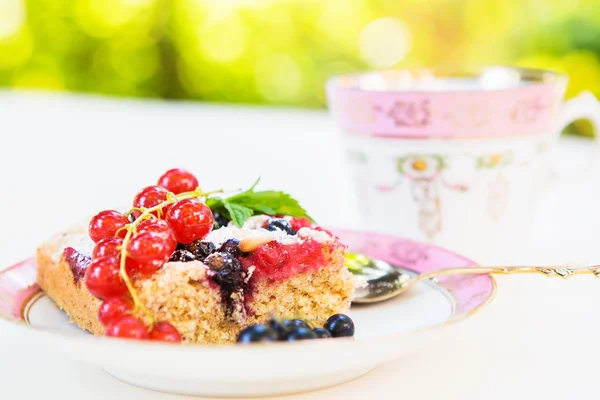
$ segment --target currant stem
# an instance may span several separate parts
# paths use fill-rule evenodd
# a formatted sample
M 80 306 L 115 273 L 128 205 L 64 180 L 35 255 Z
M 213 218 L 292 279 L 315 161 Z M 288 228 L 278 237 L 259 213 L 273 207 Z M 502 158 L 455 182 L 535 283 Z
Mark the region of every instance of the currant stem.
M 134 288 L 126 269 L 127 249 L 131 239 L 139 223 L 146 219 L 153 217 L 153 212 L 158 212 L 162 214 L 162 209 L 167 206 L 181 200 L 202 197 L 206 197 L 211 194 L 222 193 L 223 190 L 204 192 L 198 187 L 196 190 L 175 195 L 171 193 L 168 193 L 167 200 L 151 208 L 136 208 L 131 210 L 128 214 L 135 210 L 141 211 L 140 216 L 134 221 L 124 227 L 127 231 L 122 243 L 121 248 L 120 266 L 119 273 L 129 291 L 134 304 L 134 313 L 141 310 L 151 322 L 150 328 L 157 322 L 153 314 L 140 300 Z

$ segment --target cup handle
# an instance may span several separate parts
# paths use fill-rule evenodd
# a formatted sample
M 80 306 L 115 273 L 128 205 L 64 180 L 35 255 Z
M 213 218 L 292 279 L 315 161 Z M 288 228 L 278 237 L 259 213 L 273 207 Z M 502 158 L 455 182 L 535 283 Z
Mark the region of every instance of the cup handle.
M 565 102 L 562 113 L 559 117 L 557 131 L 560 132 L 571 123 L 577 120 L 582 119 L 590 120 L 597 134 L 596 137 L 598 137 L 600 132 L 600 103 L 592 93 L 588 91 L 583 91 L 576 97 Z
M 589 120 L 592 124 L 595 134 L 594 140 L 595 146 L 594 151 L 591 152 L 586 163 L 576 171 L 570 172 L 567 174 L 558 174 L 557 179 L 561 181 L 568 181 L 572 183 L 582 182 L 588 179 L 600 162 L 600 102 L 590 91 L 583 91 L 578 96 L 566 101 L 561 114 L 558 119 L 556 131 L 558 135 L 570 124 L 575 121 L 582 119 Z

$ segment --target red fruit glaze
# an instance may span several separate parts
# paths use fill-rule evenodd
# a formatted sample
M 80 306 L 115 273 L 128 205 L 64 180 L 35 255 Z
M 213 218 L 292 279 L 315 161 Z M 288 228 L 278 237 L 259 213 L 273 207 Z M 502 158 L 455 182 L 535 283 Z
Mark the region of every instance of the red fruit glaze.
M 318 270 L 324 265 L 325 261 L 321 244 L 315 240 L 309 239 L 301 243 L 284 244 L 274 241 L 261 246 L 257 249 L 248 257 L 240 259 L 245 270 L 254 264 L 255 268 L 252 278 L 261 279 L 269 279 L 275 281 L 283 280 L 300 273 L 312 270 Z
M 133 304 L 130 300 L 123 298 L 111 298 L 103 301 L 100 306 L 98 312 L 98 318 L 101 323 L 105 326 L 115 320 L 127 315 L 133 308 Z
M 304 227 L 309 227 L 313 224 L 311 222 L 308 218 L 304 217 L 301 217 L 303 218 L 293 218 L 289 221 L 291 226 L 293 230 L 297 231 L 300 229 Z
M 164 174 L 160 177 L 157 184 L 163 187 L 169 191 L 175 194 L 179 194 L 185 192 L 189 192 L 195 190 L 198 186 L 198 180 L 194 175 L 187 171 L 183 169 L 171 169 Z
M 76 284 L 85 274 L 85 272 L 89 266 L 91 262 L 91 258 L 82 254 L 78 252 L 72 247 L 66 247 L 63 252 L 63 256 L 66 261 L 69 265 L 75 282 Z
M 162 187 L 158 186 L 148 186 L 143 189 L 137 193 L 134 199 L 133 204 L 134 207 L 149 208 L 154 207 L 167 200 L 168 191 Z M 136 218 L 142 213 L 137 210 L 133 212 L 133 216 Z M 162 209 L 162 215 L 164 216 L 167 207 L 171 206 L 167 206 Z M 158 216 L 158 212 L 153 212 L 154 216 Z
M 121 246 L 123 242 L 123 239 L 114 237 L 103 239 L 97 242 L 93 250 L 92 255 L 92 259 L 101 258 L 107 256 L 117 256 L 120 251 L 119 246 Z
M 90 222 L 88 231 L 91 238 L 95 243 L 105 238 L 115 237 L 116 232 L 121 228 L 130 223 L 125 215 L 113 210 L 108 210 L 106 211 L 102 211 L 93 217 Z M 124 237 L 126 233 L 124 229 L 119 233 L 119 237 Z
M 169 259 L 175 248 L 163 235 L 152 232 L 143 232 L 132 237 L 129 243 L 128 250 L 129 257 L 140 263 L 146 263 L 155 261 L 165 263 Z
M 112 256 L 94 259 L 87 269 L 85 275 L 85 282 L 86 286 L 92 295 L 101 299 L 117 297 L 121 297 L 129 291 L 119 275 L 119 258 Z
M 206 204 L 194 199 L 184 199 L 174 204 L 166 214 L 165 219 L 173 230 L 177 241 L 184 244 L 189 244 L 198 239 L 202 239 L 212 230 L 214 219 L 211 210 Z
M 150 332 L 150 339 L 153 340 L 163 341 L 170 342 L 181 342 L 181 336 L 177 329 L 173 325 L 168 322 L 158 322 Z
M 133 339 L 149 339 L 149 334 L 146 325 L 140 320 L 132 316 L 125 316 L 118 319 L 114 320 L 106 327 L 105 332 L 106 336 Z
M 150 232 L 162 235 L 169 243 L 173 248 L 172 252 L 175 250 L 177 243 L 174 232 L 171 228 L 168 223 L 163 220 L 159 219 L 149 219 L 147 220 L 141 221 L 137 227 L 137 233 L 139 234 L 147 232 Z
M 326 233 L 330 236 L 334 238 L 339 239 L 339 238 L 330 231 L 326 229 L 321 227 L 322 226 L 316 226 L 311 229 L 313 229 L 317 231 L 325 232 Z

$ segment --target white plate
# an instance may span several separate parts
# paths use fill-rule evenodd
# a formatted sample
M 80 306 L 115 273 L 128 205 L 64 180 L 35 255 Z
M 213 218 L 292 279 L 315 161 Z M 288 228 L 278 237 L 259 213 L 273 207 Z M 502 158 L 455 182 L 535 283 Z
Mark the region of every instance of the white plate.
M 435 282 L 419 284 L 415 289 L 390 301 L 368 306 L 353 306 L 349 314 L 355 322 L 356 332 L 354 339 L 335 339 L 249 345 L 178 345 L 96 337 L 77 328 L 39 289 L 35 282 L 36 262 L 31 258 L 0 273 L 0 320 L 0 324 L 14 324 L 33 341 L 41 341 L 57 350 L 57 355 L 66 354 L 98 366 L 119 379 L 146 388 L 173 393 L 224 397 L 277 395 L 308 391 L 335 385 L 363 375 L 379 365 L 413 352 L 443 334 L 440 328 L 473 314 L 492 300 L 497 287 L 491 275 L 468 275 L 448 277 Z M 351 249 L 419 273 L 441 268 L 474 265 L 468 259 L 439 248 L 391 236 L 349 231 L 334 231 Z

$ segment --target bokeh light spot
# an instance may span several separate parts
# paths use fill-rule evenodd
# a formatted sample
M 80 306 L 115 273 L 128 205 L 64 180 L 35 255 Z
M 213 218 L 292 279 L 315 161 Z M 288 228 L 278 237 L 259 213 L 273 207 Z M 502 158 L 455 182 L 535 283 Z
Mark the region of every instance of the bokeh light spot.
M 23 0 L 2 0 L 0 3 L 0 41 L 4 38 L 12 35 L 18 32 L 24 23 L 26 15 Z
M 287 54 L 269 54 L 261 59 L 256 70 L 256 83 L 259 91 L 267 100 L 274 101 L 289 101 L 294 99 L 301 90 L 303 82 L 302 70 L 296 61 Z
M 411 45 L 411 32 L 404 22 L 398 18 L 394 17 L 383 17 L 370 22 L 362 31 L 359 36 L 358 45 L 360 56 L 373 67 L 390 67 L 396 64 L 404 58 L 410 49 Z
M 200 52 L 214 61 L 221 63 L 226 63 L 234 61 L 243 54 L 246 46 L 246 37 L 247 33 L 241 20 L 237 16 L 232 16 L 223 20 L 213 24 L 205 26 L 198 30 L 198 36 L 200 43 Z
M 80 27 L 88 34 L 95 37 L 107 37 L 116 33 L 118 29 L 135 20 L 142 21 L 148 16 L 156 0 L 78 0 L 76 11 L 77 21 Z
M 323 33 L 326 39 L 335 46 L 337 52 L 341 52 L 346 51 L 354 53 L 356 49 L 356 41 L 362 28 L 367 22 L 373 18 L 368 4 L 369 2 L 365 0 L 328 0 L 321 3 L 320 8 L 322 8 L 317 24 L 318 29 Z

